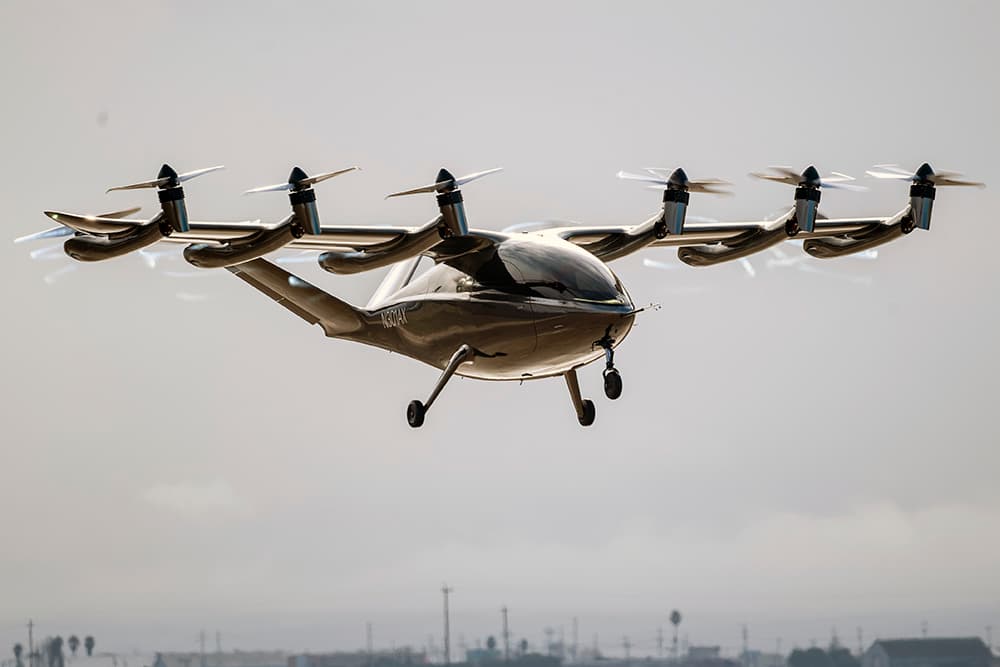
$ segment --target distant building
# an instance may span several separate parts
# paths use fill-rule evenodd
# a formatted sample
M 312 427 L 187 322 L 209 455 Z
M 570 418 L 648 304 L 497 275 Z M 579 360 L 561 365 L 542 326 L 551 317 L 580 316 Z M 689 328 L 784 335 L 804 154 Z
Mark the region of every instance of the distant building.
M 862 667 L 991 667 L 992 657 L 990 650 L 979 637 L 972 638 L 933 638 L 878 640 L 862 655 Z
M 352 652 L 346 652 L 342 651 L 322 654 L 306 654 L 288 656 L 286 667 L 393 667 L 409 665 L 422 665 L 428 662 L 426 655 L 422 652 L 415 652 L 408 648 L 404 648 L 391 651 L 379 651 L 372 653 L 362 651 Z
M 740 667 L 740 663 L 734 660 L 728 659 L 721 657 L 721 646 L 690 646 L 686 655 L 680 659 L 680 663 L 681 667 Z

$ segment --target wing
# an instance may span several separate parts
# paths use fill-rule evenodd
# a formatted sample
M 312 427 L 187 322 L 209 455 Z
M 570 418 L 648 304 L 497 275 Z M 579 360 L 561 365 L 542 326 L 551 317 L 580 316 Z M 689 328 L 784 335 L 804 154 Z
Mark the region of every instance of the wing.
M 246 262 L 282 248 L 321 251 L 317 260 L 322 268 L 335 273 L 350 274 L 385 266 L 415 255 L 426 255 L 439 262 L 478 249 L 502 239 L 505 235 L 488 232 L 474 232 L 462 237 L 452 237 L 439 216 L 420 227 L 378 226 L 320 226 L 318 234 L 307 233 L 294 214 L 278 222 L 265 224 L 260 221 L 216 222 L 189 221 L 185 231 L 174 230 L 160 215 L 148 220 L 47 211 L 46 215 L 62 226 L 37 235 L 47 237 L 75 234 L 64 246 L 69 255 L 83 261 L 96 261 L 118 256 L 161 241 L 187 244 L 183 255 L 190 263 L 203 268 L 220 268 Z
M 792 238 L 804 240 L 805 251 L 816 257 L 833 257 L 862 251 L 895 239 L 911 230 L 913 225 L 909 223 L 910 206 L 893 215 L 885 217 L 827 219 L 817 219 L 811 232 L 802 231 L 795 225 L 795 208 L 773 220 L 730 222 L 694 222 L 681 224 L 679 233 L 669 233 L 664 213 L 659 213 L 640 225 L 612 227 L 585 226 L 559 227 L 543 230 L 538 234 L 555 236 L 579 245 L 604 261 L 612 261 L 649 247 L 678 247 L 678 258 L 691 266 L 705 266 L 742 258 Z

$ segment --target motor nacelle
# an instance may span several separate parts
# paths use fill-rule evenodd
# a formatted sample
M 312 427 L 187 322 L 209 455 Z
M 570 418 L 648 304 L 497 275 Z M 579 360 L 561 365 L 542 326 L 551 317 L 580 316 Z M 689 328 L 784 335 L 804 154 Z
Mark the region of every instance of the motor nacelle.
M 690 194 L 686 188 L 666 188 L 663 193 L 663 223 L 665 231 L 669 234 L 678 235 L 683 234 Z
M 921 229 L 929 231 L 933 205 L 935 197 L 935 186 L 929 183 L 913 183 L 910 188 L 910 204 L 912 220 L 912 224 Z
M 796 188 L 794 197 L 795 207 L 794 223 L 798 230 L 806 232 L 810 232 L 814 231 L 818 213 L 818 208 L 821 197 L 819 188 L 808 185 L 801 185 Z
M 231 240 L 223 244 L 203 243 L 191 244 L 184 249 L 183 254 L 186 261 L 199 268 L 223 268 L 252 260 L 279 249 L 296 239 L 304 236 L 304 230 L 299 224 L 296 216 L 290 216 L 283 224 L 276 228 L 257 231 L 247 236 Z
M 146 247 L 155 243 L 171 232 L 169 225 L 160 215 L 148 223 L 126 231 L 104 236 L 78 235 L 66 240 L 63 247 L 66 254 L 75 260 L 87 262 L 100 261 L 120 256 Z
M 396 238 L 367 248 L 356 250 L 331 250 L 321 253 L 317 259 L 319 266 L 326 271 L 337 274 L 353 274 L 389 265 L 423 253 L 447 239 L 455 240 L 470 237 L 454 236 L 452 229 L 446 226 L 442 215 L 421 228 L 401 234 Z

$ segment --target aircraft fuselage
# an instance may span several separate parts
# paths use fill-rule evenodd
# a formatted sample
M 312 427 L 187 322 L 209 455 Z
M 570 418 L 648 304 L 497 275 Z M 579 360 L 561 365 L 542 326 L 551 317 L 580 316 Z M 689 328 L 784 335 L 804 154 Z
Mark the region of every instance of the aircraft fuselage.
M 631 330 L 636 309 L 616 276 L 603 262 L 569 242 L 519 234 L 483 250 L 471 252 L 433 267 L 388 299 L 384 307 L 362 313 L 366 326 L 344 338 L 388 349 L 443 369 L 460 345 L 470 345 L 475 359 L 459 368 L 456 374 L 486 380 L 521 380 L 559 375 L 604 356 L 604 346 L 617 346 Z

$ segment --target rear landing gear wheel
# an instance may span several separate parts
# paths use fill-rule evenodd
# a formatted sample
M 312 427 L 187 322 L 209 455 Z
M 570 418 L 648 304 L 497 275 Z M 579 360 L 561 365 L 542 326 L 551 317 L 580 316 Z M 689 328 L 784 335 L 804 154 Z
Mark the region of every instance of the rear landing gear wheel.
M 420 427 L 423 424 L 426 410 L 422 402 L 418 400 L 413 400 L 408 405 L 406 414 L 408 423 L 411 427 L 416 428 Z
M 617 370 L 613 368 L 605 371 L 604 376 L 604 389 L 607 399 L 616 400 L 621 396 L 623 387 L 621 376 Z
M 594 403 L 589 399 L 585 399 L 582 401 L 583 413 L 577 418 L 581 426 L 589 426 L 594 423 L 596 415 L 596 409 Z

